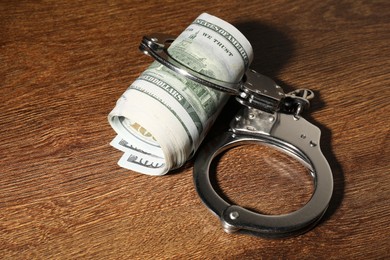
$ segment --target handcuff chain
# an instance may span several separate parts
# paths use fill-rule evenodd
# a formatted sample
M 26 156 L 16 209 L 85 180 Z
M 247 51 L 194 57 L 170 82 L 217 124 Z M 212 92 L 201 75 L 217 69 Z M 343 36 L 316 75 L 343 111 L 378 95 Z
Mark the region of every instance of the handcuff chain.
M 288 97 L 284 104 L 284 109 L 287 110 L 288 106 L 289 99 L 293 100 L 292 101 L 292 112 L 290 113 L 294 114 L 294 119 L 299 119 L 299 118 L 302 113 L 304 109 L 308 109 L 310 106 L 310 100 L 312 100 L 315 96 L 313 91 L 309 89 L 298 89 L 288 93 L 287 96 Z

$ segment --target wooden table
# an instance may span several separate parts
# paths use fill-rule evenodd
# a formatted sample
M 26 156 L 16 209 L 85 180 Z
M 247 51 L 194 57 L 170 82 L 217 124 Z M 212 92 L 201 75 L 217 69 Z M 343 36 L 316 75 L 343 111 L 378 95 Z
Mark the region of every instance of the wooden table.
M 83 258 L 108 259 L 257 259 L 261 258 L 378 259 L 390 258 L 390 148 L 389 144 L 390 84 L 390 6 L 388 1 L 238 1 L 1 1 L 0 6 L 0 210 L 0 258 L 5 259 L 78 259 Z M 306 234 L 294 238 L 271 240 L 223 232 L 219 222 L 200 201 L 194 189 L 192 177 L 193 160 L 182 168 L 162 177 L 150 177 L 119 168 L 116 163 L 121 154 L 108 145 L 115 135 L 107 121 L 107 115 L 126 88 L 152 61 L 137 51 L 142 36 L 154 32 L 163 32 L 177 35 L 204 10 L 237 26 L 253 44 L 255 57 L 252 68 L 275 79 L 286 90 L 311 87 L 317 96 L 305 118 L 321 127 L 322 133 L 322 148 L 333 170 L 335 190 L 329 210 L 318 226 Z M 299 208 L 309 199 L 313 189 L 309 178 L 300 165 L 280 153 L 259 146 L 249 145 L 229 151 L 218 161 L 216 178 L 223 193 L 233 202 L 269 214 L 287 213 Z M 237 105 L 233 100 L 226 107 L 211 136 L 225 129 Z

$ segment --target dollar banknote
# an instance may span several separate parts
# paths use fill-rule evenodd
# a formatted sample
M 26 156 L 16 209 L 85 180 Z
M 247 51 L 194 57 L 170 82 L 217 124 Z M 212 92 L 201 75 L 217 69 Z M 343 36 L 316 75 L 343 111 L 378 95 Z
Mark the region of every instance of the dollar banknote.
M 204 86 L 182 76 L 157 62 L 153 62 L 130 86 L 118 100 L 115 107 L 110 113 L 108 117 L 109 122 L 117 135 L 110 144 L 124 153 L 118 163 L 122 167 L 141 173 L 152 175 L 161 175 L 181 166 L 194 154 L 226 102 L 228 98 L 227 94 Z M 178 36 L 168 49 L 169 55 L 187 68 L 223 82 L 240 82 L 253 57 L 252 47 L 246 38 L 232 25 L 214 16 L 205 13 L 200 16 Z

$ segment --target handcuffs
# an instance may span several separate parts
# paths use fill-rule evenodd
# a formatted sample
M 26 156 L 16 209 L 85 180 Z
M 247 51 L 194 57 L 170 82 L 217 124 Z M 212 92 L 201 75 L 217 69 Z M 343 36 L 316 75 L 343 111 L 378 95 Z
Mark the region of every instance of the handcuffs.
M 252 70 L 248 69 L 242 81 L 238 84 L 219 81 L 194 71 L 180 63 L 170 56 L 167 50 L 174 37 L 163 34 L 155 34 L 148 36 L 144 36 L 139 48 L 144 53 L 151 56 L 159 62 L 174 71 L 188 78 L 205 86 L 233 95 L 244 106 L 231 121 L 229 130 L 209 143 L 201 147 L 196 158 L 193 171 L 196 190 L 202 201 L 221 221 L 224 231 L 228 233 L 239 232 L 269 238 L 278 238 L 298 235 L 307 231 L 317 224 L 327 209 L 333 192 L 333 179 L 331 169 L 320 149 L 320 129 L 301 117 L 302 111 L 310 106 L 309 100 L 313 98 L 314 94 L 311 90 L 303 89 L 297 90 L 287 94 L 271 79 Z M 231 205 L 222 198 L 215 190 L 210 179 L 210 166 L 214 159 L 220 154 L 234 147 L 250 143 L 266 145 L 281 151 L 297 160 L 309 170 L 314 180 L 314 191 L 310 200 L 300 209 L 291 213 L 280 215 L 265 215 L 257 213 L 236 205 Z

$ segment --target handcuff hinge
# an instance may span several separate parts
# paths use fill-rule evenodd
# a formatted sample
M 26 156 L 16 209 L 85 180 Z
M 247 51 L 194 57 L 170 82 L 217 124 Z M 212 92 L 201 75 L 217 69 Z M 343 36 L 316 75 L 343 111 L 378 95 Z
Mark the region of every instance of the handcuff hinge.
M 280 102 L 285 96 L 284 92 L 273 80 L 253 70 L 249 69 L 246 73 L 243 82 L 240 87 L 240 94 L 236 98 L 238 102 L 246 106 L 272 113 L 278 111 L 280 107 Z

